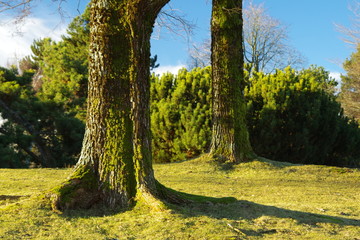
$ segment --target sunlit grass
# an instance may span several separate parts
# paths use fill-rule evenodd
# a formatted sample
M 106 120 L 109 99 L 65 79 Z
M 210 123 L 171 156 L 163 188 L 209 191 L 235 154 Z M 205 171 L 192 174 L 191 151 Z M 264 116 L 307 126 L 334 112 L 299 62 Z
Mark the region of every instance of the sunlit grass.
M 235 166 L 219 165 L 207 162 L 206 157 L 180 163 L 154 165 L 157 179 L 166 186 L 182 192 L 213 197 L 233 197 L 238 200 L 229 204 L 197 203 L 162 211 L 153 211 L 143 206 L 136 207 L 131 211 L 113 213 L 102 210 L 73 211 L 63 214 L 58 214 L 49 210 L 48 206 L 41 204 L 36 196 L 60 183 L 72 171 L 68 169 L 44 169 L 16 170 L 0 169 L 0 239 L 340 239 L 360 239 L 360 170 L 353 169 L 308 165 L 295 165 L 261 159 Z

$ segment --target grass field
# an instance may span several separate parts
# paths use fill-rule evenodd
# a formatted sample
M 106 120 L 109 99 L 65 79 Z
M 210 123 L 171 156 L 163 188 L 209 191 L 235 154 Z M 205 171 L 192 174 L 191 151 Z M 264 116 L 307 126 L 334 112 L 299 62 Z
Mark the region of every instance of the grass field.
M 136 206 L 132 211 L 120 212 L 109 212 L 105 210 L 78 210 L 60 214 L 51 211 L 47 205 L 42 203 L 36 196 L 62 182 L 71 173 L 71 169 L 26 169 L 22 170 L 0 169 L 0 239 L 101 239 L 105 240 L 126 239 L 297 239 L 343 239 L 360 240 L 360 170 L 353 169 L 308 165 L 296 165 L 271 161 L 263 159 L 233 166 L 222 166 L 207 162 L 205 157 L 180 163 L 160 164 L 154 166 L 157 179 L 166 186 L 182 192 L 213 197 L 235 197 L 236 201 L 226 204 L 196 203 L 160 211 L 151 210 L 145 206 Z

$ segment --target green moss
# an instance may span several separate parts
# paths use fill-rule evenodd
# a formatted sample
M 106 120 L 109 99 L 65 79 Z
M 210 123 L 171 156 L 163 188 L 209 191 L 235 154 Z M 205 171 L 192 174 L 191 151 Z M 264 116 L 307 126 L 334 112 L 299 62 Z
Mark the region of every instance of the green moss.
M 94 202 L 98 199 L 99 195 L 98 190 L 98 183 L 95 175 L 92 170 L 86 167 L 82 167 L 75 170 L 72 176 L 66 182 L 59 186 L 51 190 L 51 192 L 49 195 L 51 202 L 51 206 L 53 210 L 65 210 L 71 208 L 85 208 L 90 207 L 89 204 L 90 202 Z M 82 200 L 87 197 L 91 198 L 82 203 Z
M 237 162 L 246 161 L 254 157 L 253 151 L 249 140 L 249 136 L 245 121 L 246 113 L 246 105 L 244 99 L 243 89 L 245 85 L 242 66 L 243 66 L 243 54 L 241 42 L 242 40 L 242 19 L 241 15 L 242 1 L 236 1 L 218 0 L 213 2 L 212 27 L 212 37 L 214 40 L 212 44 L 213 54 L 212 68 L 213 74 L 213 105 L 214 125 L 211 152 L 214 156 L 222 161 Z M 239 44 L 232 44 L 235 42 Z
M 195 203 L 185 204 L 177 208 L 171 207 L 162 211 L 152 211 L 145 202 L 130 211 L 104 214 L 102 209 L 73 210 L 65 214 L 56 214 L 43 207 L 39 207 L 37 198 L 0 206 L 0 235 L 8 239 L 253 239 L 357 239 L 360 233 L 359 223 L 360 207 L 358 203 L 360 170 L 352 169 L 346 173 L 340 173 L 329 167 L 308 165 L 293 165 L 269 160 L 237 164 L 231 172 L 214 171 L 209 159 L 204 155 L 201 159 L 169 164 L 154 164 L 158 179 L 169 187 L 198 195 L 205 195 L 213 197 L 232 196 L 239 199 L 233 203 L 225 204 Z M 35 195 L 60 183 L 64 177 L 70 173 L 71 169 L 0 169 L 0 196 Z M 246 235 L 238 234 L 238 230 Z M 269 163 L 276 167 L 270 168 Z

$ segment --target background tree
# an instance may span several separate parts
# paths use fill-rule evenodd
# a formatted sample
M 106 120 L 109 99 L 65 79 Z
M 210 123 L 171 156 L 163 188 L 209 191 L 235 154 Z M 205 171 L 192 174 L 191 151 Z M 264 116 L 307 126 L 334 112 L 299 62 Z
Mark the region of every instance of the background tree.
M 61 167 L 75 163 L 75 159 L 80 150 L 81 143 L 83 132 L 83 126 L 81 122 L 69 114 L 65 113 L 62 107 L 53 103 L 41 101 L 36 95 L 31 86 L 31 78 L 34 73 L 32 69 L 24 71 L 22 75 L 16 75 L 11 71 L 7 69 L 0 69 L 0 110 L 1 114 L 7 121 L 0 126 L 0 132 L 2 145 L 8 157 L 1 158 L 0 166 L 7 167 L 28 167 L 31 165 L 36 165 L 46 167 Z
M 305 61 L 303 56 L 295 49 L 288 44 L 288 32 L 287 27 L 278 20 L 268 14 L 263 4 L 253 4 L 251 1 L 243 10 L 243 15 L 244 19 L 243 28 L 244 44 L 243 48 L 245 60 L 249 72 L 256 71 L 267 72 L 269 73 L 273 71 L 277 68 L 281 69 L 290 65 L 295 68 L 302 67 Z M 197 67 L 204 67 L 210 65 L 211 48 L 210 40 L 205 40 L 200 44 L 194 44 L 189 53 L 189 64 L 190 68 Z
M 189 51 L 189 58 L 188 63 L 189 69 L 196 68 L 198 67 L 203 68 L 211 65 L 211 39 L 207 39 L 202 42 L 203 43 L 197 44 L 193 44 Z
M 343 34 L 344 34 L 344 36 L 343 40 L 347 43 L 354 46 L 354 47 L 358 47 L 358 45 L 360 42 L 360 2 L 358 1 L 353 1 L 351 5 L 349 5 L 349 9 L 353 15 L 351 27 L 348 27 L 341 24 L 335 24 L 337 30 Z
M 349 7 L 349 8 L 353 15 L 352 22 L 351 26 L 349 27 L 339 24 L 335 24 L 338 31 L 344 35 L 343 41 L 349 44 L 356 48 L 356 51 L 343 63 L 343 67 L 347 74 L 341 76 L 341 91 L 339 99 L 344 109 L 346 115 L 359 121 L 360 117 L 359 91 L 360 81 L 359 77 L 360 71 L 359 59 L 360 41 L 360 1 L 354 1 Z
M 242 1 L 230 0 L 213 0 L 211 24 L 211 31 L 212 39 L 211 43 L 212 83 L 212 93 L 213 107 L 212 114 L 213 118 L 212 135 L 210 154 L 216 159 L 222 161 L 227 161 L 235 163 L 253 158 L 254 154 L 250 144 L 249 137 L 245 120 L 246 116 L 246 105 L 244 100 L 243 91 L 245 84 L 243 69 L 242 27 L 243 23 L 242 18 Z
M 282 71 L 278 70 L 274 74 L 255 73 L 250 81 L 250 86 L 244 90 L 248 105 L 248 113 L 247 118 L 252 145 L 257 153 L 268 158 L 297 163 L 311 163 L 344 166 L 358 166 L 360 162 L 360 152 L 357 146 L 360 142 L 360 131 L 356 123 L 343 115 L 343 111 L 340 105 L 336 100 L 335 92 L 336 80 L 329 78 L 329 73 L 320 67 L 313 67 L 297 72 L 289 67 Z
M 341 86 L 341 90 L 339 98 L 346 115 L 350 117 L 350 118 L 354 118 L 358 121 L 360 121 L 360 49 L 360 44 L 357 51 L 351 55 L 351 57 L 344 62 L 343 66 L 346 72 L 346 75 L 342 75 L 341 78 L 342 83 Z
M 244 10 L 244 55 L 246 63 L 249 63 L 251 67 L 250 72 L 254 71 L 272 72 L 277 68 L 281 69 L 290 65 L 295 68 L 302 65 L 304 62 L 303 57 L 294 49 L 287 44 L 288 38 L 288 33 L 286 26 L 282 25 L 280 21 L 270 16 L 266 11 L 263 4 L 256 5 L 251 2 Z

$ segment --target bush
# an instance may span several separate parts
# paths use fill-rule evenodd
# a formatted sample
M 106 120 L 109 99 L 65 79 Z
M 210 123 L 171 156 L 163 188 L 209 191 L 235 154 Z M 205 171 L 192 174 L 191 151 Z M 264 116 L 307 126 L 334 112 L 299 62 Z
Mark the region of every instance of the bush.
M 211 131 L 210 86 L 210 67 L 202 69 L 196 68 L 189 72 L 184 69 L 180 70 L 177 77 L 169 73 L 162 76 L 152 76 L 151 91 L 151 119 L 153 139 L 153 154 L 155 162 L 169 162 L 182 160 L 194 157 L 206 151 L 209 145 L 211 135 Z

